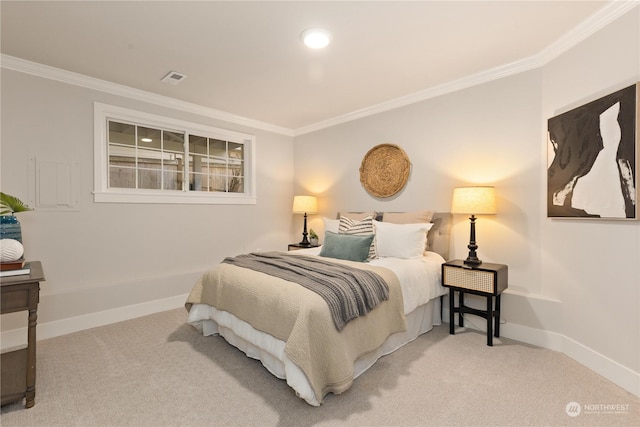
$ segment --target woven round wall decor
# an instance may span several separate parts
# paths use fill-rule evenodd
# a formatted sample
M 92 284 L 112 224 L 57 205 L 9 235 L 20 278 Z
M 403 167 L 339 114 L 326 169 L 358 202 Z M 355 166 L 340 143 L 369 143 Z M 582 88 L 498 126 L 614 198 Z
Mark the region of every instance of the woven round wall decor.
M 360 168 L 360 180 L 365 189 L 372 195 L 377 197 L 384 198 L 390 197 L 400 191 L 405 185 L 409 176 L 411 164 L 407 155 L 399 146 L 392 144 L 380 144 L 369 150 L 363 159 Z

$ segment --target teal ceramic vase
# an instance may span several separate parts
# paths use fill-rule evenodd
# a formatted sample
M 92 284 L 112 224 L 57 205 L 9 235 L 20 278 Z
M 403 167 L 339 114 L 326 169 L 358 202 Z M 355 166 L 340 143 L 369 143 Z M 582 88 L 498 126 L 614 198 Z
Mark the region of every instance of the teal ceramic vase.
M 18 241 L 22 243 L 21 225 L 17 218 L 13 215 L 2 215 L 0 218 L 0 239 L 13 239 Z

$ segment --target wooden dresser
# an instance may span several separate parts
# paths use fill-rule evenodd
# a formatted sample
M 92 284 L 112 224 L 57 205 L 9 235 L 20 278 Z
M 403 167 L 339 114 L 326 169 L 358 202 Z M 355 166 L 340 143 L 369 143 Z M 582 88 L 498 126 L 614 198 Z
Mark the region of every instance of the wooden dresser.
M 45 280 L 42 267 L 40 261 L 33 261 L 28 263 L 30 267 L 30 274 L 5 277 L 0 278 L 1 298 L 1 314 L 10 313 L 28 310 L 28 328 L 27 347 L 1 354 L 1 405 L 26 398 L 25 407 L 30 409 L 35 403 L 36 357 L 36 329 L 40 282 Z

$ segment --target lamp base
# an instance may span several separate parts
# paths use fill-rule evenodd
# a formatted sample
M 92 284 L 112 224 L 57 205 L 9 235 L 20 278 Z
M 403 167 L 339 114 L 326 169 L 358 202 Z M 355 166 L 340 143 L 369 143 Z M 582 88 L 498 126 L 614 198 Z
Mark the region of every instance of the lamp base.
M 307 213 L 304 213 L 304 220 L 303 233 L 303 238 L 301 242 L 298 244 L 301 246 L 310 247 L 311 245 L 310 241 L 308 240 L 307 223 Z
M 482 260 L 478 259 L 477 257 L 473 257 L 469 256 L 463 261 L 465 265 L 473 266 L 477 266 L 481 264 L 482 264 Z
M 475 223 L 476 219 L 475 215 L 471 215 L 470 220 L 470 239 L 468 247 L 469 251 L 468 257 L 464 261 L 464 265 L 474 266 L 479 266 L 482 262 L 477 256 L 477 251 L 476 253 L 478 247 L 476 243 Z

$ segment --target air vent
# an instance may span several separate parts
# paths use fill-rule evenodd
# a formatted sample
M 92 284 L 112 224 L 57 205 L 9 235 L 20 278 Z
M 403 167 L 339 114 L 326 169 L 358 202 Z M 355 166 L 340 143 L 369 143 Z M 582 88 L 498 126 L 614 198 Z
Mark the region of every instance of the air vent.
M 179 73 L 175 71 L 170 71 L 167 75 L 162 78 L 161 81 L 172 85 L 176 85 L 185 79 L 186 79 L 187 76 L 183 74 Z

